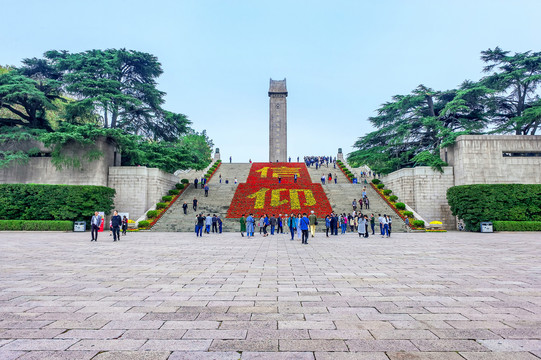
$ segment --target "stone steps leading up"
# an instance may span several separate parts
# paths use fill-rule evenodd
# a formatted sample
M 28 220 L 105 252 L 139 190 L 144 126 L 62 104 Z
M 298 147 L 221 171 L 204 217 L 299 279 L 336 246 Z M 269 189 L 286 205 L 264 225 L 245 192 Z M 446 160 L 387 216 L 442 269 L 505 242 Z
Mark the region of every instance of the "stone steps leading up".
M 218 171 L 209 182 L 209 196 L 205 198 L 203 189 L 195 189 L 192 183 L 181 196 L 153 227 L 151 231 L 174 232 L 194 232 L 196 214 L 203 212 L 205 214 L 216 214 L 220 216 L 223 222 L 223 232 L 238 232 L 240 227 L 238 219 L 225 219 L 226 214 L 237 187 L 232 181 L 236 176 L 239 183 L 245 182 L 248 176 L 251 164 L 227 163 L 222 163 Z M 307 168 L 313 182 L 320 183 L 321 174 L 332 172 L 333 180 L 329 185 L 327 181 L 323 188 L 334 211 L 347 214 L 352 212 L 352 200 L 360 198 L 364 184 L 351 184 L 339 169 L 334 169 L 330 163 L 329 168 L 325 166 L 317 170 L 313 167 Z M 367 195 L 370 200 L 370 209 L 366 212 L 370 214 L 374 213 L 376 217 L 380 214 L 392 214 L 394 232 L 406 232 L 407 228 L 403 222 L 367 183 Z M 192 209 L 192 202 L 195 196 L 198 200 L 197 212 Z M 188 210 L 185 216 L 181 207 L 185 200 L 188 205 Z M 324 221 L 319 220 L 318 231 L 324 231 Z M 337 177 L 337 184 L 333 184 L 335 173 Z M 219 174 L 222 174 L 222 183 L 219 183 Z M 229 179 L 230 183 L 225 185 L 225 179 Z M 255 231 L 259 231 L 257 225 Z

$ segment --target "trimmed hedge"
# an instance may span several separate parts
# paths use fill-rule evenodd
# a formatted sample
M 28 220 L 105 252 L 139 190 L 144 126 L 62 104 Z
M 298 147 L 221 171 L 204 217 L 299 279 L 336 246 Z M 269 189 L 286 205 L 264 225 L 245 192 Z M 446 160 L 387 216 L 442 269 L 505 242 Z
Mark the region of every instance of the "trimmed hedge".
M 378 183 L 380 184 L 377 184 L 377 188 L 380 189 L 382 189 L 386 186 L 382 183 Z
M 406 207 L 404 203 L 400 202 L 396 203 L 395 202 L 395 207 L 400 210 L 405 210 Z
M 163 202 L 170 202 L 172 200 L 173 196 L 169 195 L 167 196 L 163 196 L 162 199 Z
M 172 189 L 168 191 L 169 195 L 178 195 L 180 192 L 180 190 L 178 189 Z
M 378 179 L 375 178 L 371 180 L 374 185 L 376 185 L 380 183 L 381 181 Z
M 464 221 L 466 230 L 473 231 L 480 231 L 480 222 L 490 221 L 494 222 L 499 221 L 541 221 L 541 184 L 480 184 L 476 185 L 464 185 L 451 187 L 447 192 L 447 199 L 453 215 Z
M 78 185 L 56 185 L 34 184 L 0 184 L 0 220 L 87 220 L 97 211 L 104 211 L 107 215 L 113 209 L 115 190 L 104 186 Z
M 387 196 L 389 196 L 392 192 L 393 191 L 389 189 L 385 189 L 384 191 L 383 189 L 383 194 Z
M 398 196 L 394 195 L 391 195 L 389 198 L 390 201 L 392 202 L 396 202 L 397 199 L 398 201 Z
M 158 215 L 158 211 L 156 210 L 149 210 L 146 215 L 147 215 L 147 218 L 154 218 Z
M 493 223 L 494 231 L 541 231 L 541 221 L 494 221 Z
M 180 183 L 183 184 L 188 184 L 189 182 L 189 180 L 184 178 L 185 179 L 181 179 Z
M 73 231 L 74 225 L 72 221 L 57 221 L 35 220 L 0 220 L 0 231 Z
M 409 217 L 413 217 L 413 212 L 411 211 L 405 211 L 404 210 L 403 215 Z
M 150 225 L 150 221 L 146 220 L 143 220 L 138 222 L 138 228 L 146 228 Z
M 412 223 L 413 226 L 416 227 L 424 227 L 425 225 L 423 220 L 413 220 Z
M 166 208 L 167 204 L 162 202 L 160 202 L 156 204 L 156 209 L 162 209 Z
M 175 184 L 176 189 L 182 190 L 186 185 L 183 183 L 179 183 Z

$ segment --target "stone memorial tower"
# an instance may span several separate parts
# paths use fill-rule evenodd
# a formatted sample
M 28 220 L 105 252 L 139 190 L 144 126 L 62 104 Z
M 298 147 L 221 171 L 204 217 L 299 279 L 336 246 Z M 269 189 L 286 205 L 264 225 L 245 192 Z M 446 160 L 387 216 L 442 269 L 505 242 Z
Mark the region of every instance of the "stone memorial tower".
M 270 79 L 270 85 L 268 94 L 270 98 L 269 108 L 270 112 L 269 117 L 269 162 L 287 162 L 287 105 L 286 98 L 288 94 L 286 86 L 286 79 L 282 80 L 274 80 Z

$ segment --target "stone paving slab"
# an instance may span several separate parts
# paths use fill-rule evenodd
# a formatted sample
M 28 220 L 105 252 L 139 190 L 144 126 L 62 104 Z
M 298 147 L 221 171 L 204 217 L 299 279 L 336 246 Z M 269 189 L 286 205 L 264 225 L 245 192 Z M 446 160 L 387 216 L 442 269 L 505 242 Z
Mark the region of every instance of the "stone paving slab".
M 541 358 L 541 244 L 538 233 L 512 234 L 437 233 L 429 234 L 398 233 L 387 239 L 376 238 L 362 239 L 350 234 L 328 239 L 319 234 L 306 246 L 283 235 L 245 239 L 233 233 L 197 238 L 191 233 L 132 233 L 113 244 L 105 235 L 96 243 L 90 243 L 87 233 L 0 232 L 0 359 L 62 359 L 221 360 L 270 359 L 331 360 L 350 359 L 373 360 L 439 359 L 450 360 L 531 360 Z

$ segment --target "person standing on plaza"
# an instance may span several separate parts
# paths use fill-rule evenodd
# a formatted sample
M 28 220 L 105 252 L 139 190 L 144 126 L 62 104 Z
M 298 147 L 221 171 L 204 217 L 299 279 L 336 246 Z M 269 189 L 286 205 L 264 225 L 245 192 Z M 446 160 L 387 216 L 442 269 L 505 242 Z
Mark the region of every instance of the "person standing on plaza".
M 310 215 L 309 218 L 310 231 L 312 239 L 314 237 L 317 223 L 317 216 L 315 215 L 313 210 L 312 210 Z
M 330 215 L 330 223 L 331 235 L 335 235 L 335 231 L 337 219 L 335 216 L 336 215 L 332 212 Z
M 193 210 L 196 211 L 197 211 L 198 200 L 194 197 L 193 202 Z
M 210 231 L 212 223 L 212 218 L 209 213 L 205 219 L 205 230 L 206 234 L 210 234 Z
M 310 221 L 308 218 L 306 213 L 303 213 L 303 217 L 302 217 L 300 222 L 300 226 L 302 233 L 302 244 L 307 244 L 308 238 L 308 233 Z
M 98 236 L 98 232 L 102 222 L 102 218 L 97 211 L 96 211 L 92 217 L 91 220 L 91 241 L 97 241 Z
M 115 210 L 111 219 L 111 224 L 113 232 L 113 241 L 119 241 L 120 239 L 120 227 L 122 224 L 122 219 L 118 214 L 117 210 Z
M 383 226 L 384 219 L 381 214 L 378 214 L 378 221 L 379 223 L 381 236 L 383 237 L 384 233 Z
M 218 233 L 217 223 L 217 219 L 216 214 L 213 214 L 212 219 L 212 233 Z
M 185 215 L 187 214 L 187 210 L 188 206 L 186 201 L 185 200 L 182 206 L 183 210 L 183 211 Z
M 264 237 L 268 236 L 267 228 L 270 224 L 269 218 L 267 214 L 265 214 L 264 219 L 264 225 L 263 229 Z
M 330 216 L 328 215 L 326 215 L 325 219 L 326 233 L 326 237 L 329 237 L 329 231 L 331 224 Z
M 302 231 L 300 225 L 302 217 L 300 213 L 297 216 L 297 238 L 300 239 L 302 238 Z
M 254 236 L 255 220 L 252 213 L 250 213 L 246 220 L 247 228 L 247 238 L 252 237 Z
M 360 216 L 358 222 L 358 231 L 359 237 L 365 237 L 365 231 L 366 225 L 365 220 L 363 216 Z
M 197 189 L 198 183 L 198 179 L 196 179 L 198 178 L 194 179 L 194 185 L 195 189 Z
M 392 222 L 390 214 L 389 216 L 387 216 L 388 233 L 388 237 L 392 236 L 391 235 L 392 229 Z
M 262 234 L 265 224 L 265 221 L 264 216 L 261 216 L 259 222 L 259 233 Z
M 283 221 L 282 214 L 279 214 L 277 218 L 277 234 L 283 233 Z
M 244 237 L 244 232 L 246 232 L 246 223 L 245 214 L 242 214 L 240 220 L 239 219 L 240 225 L 240 232 L 242 237 Z M 249 234 L 248 232 L 248 236 L 249 238 Z
M 374 214 L 371 214 L 370 219 L 370 224 L 372 232 L 372 235 L 375 235 L 375 218 Z
M 218 214 L 217 219 L 219 231 L 220 234 L 222 234 L 223 228 L 223 224 L 222 220 Z
M 367 215 L 364 215 L 365 225 L 365 238 L 368 238 L 369 236 L 368 226 L 369 220 Z
M 270 223 L 271 230 L 270 231 L 271 235 L 274 235 L 274 233 L 276 226 L 277 222 L 275 217 L 273 213 L 269 221 Z
M 205 218 L 202 213 L 197 216 L 197 217 L 196 236 L 202 237 L 203 229 L 205 222 Z
M 128 225 L 128 220 L 126 216 L 123 216 L 122 221 L 122 235 L 125 236 L 127 231 Z
M 206 197 L 208 197 L 209 189 L 209 187 L 206 183 L 204 188 L 205 196 Z
M 293 213 L 291 213 L 287 220 L 287 224 L 289 228 L 291 236 L 291 240 L 294 240 L 295 231 L 297 226 L 297 220 L 294 214 Z

